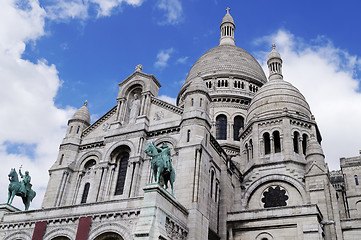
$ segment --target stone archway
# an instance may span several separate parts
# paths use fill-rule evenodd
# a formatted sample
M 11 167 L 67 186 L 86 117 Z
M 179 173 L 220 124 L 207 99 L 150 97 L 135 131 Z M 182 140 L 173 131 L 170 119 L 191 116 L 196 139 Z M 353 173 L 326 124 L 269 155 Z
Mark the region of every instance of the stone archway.
M 105 233 L 104 233 L 96 237 L 94 240 L 124 240 L 119 234 L 112 232 L 107 232 Z
M 53 240 L 70 240 L 70 238 L 63 236 L 59 236 L 52 239 Z

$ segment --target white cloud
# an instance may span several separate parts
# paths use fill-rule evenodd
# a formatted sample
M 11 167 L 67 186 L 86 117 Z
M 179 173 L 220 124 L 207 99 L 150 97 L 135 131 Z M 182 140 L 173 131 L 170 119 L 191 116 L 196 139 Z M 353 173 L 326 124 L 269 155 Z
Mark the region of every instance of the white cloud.
M 164 25 L 164 24 L 168 24 L 172 25 L 177 24 L 182 20 L 182 16 L 183 10 L 181 2 L 178 0 L 159 0 L 157 4 L 157 8 L 163 11 L 165 11 L 165 19 L 161 21 L 159 21 L 159 24 Z
M 46 8 L 49 18 L 53 20 L 83 19 L 81 20 L 88 18 L 88 9 L 94 6 L 98 17 L 110 16 L 113 10 L 120 8 L 123 4 L 127 4 L 135 7 L 141 5 L 144 0 L 58 0 L 55 4 L 47 6 Z
M 165 95 L 161 95 L 158 97 L 159 99 L 172 104 L 175 105 L 176 105 L 176 98 L 173 98 Z
M 60 142 L 64 135 L 66 124 L 74 109 L 60 109 L 54 106 L 54 99 L 61 83 L 55 65 L 50 65 L 44 60 L 39 60 L 36 64 L 20 58 L 25 49 L 26 44 L 30 41 L 35 41 L 44 35 L 44 25 L 45 11 L 39 5 L 38 0 L 31 0 L 26 3 L 29 5 L 18 8 L 15 0 L 0 1 L 0 79 L 1 83 L 0 94 L 0 127 L 0 159 L 2 166 L 0 170 L 0 176 L 7 176 L 11 168 L 18 168 L 22 164 L 24 170 L 29 170 L 32 177 L 32 183 L 37 195 L 32 204 L 32 208 L 39 208 L 41 203 L 48 179 L 48 173 L 43 169 L 49 169 L 51 165 L 56 159 Z M 6 177 L 2 177 L 0 181 L 0 202 L 5 203 L 7 199 L 7 190 L 8 182 Z M 14 202 L 17 207 L 24 209 L 20 198 L 16 197 Z
M 66 1 L 68 0 L 59 0 L 53 5 L 46 7 L 47 13 L 47 17 L 53 20 L 65 20 L 78 18 L 81 19 L 86 19 L 88 16 L 88 8 L 89 6 L 88 1 L 76 0 Z
M 276 33 L 258 40 L 257 42 L 267 42 L 270 47 L 272 42 L 276 43 L 277 49 L 280 53 L 283 60 L 283 71 L 284 79 L 297 87 L 306 98 L 315 117 L 323 138 L 322 144 L 326 159 L 331 169 L 339 169 L 339 157 L 349 157 L 358 155 L 358 151 L 361 147 L 358 137 L 361 136 L 361 129 L 360 125 L 361 115 L 361 93 L 357 92 L 361 78 L 356 78 L 361 66 L 360 56 L 352 56 L 349 53 L 334 46 L 331 41 L 321 36 L 309 43 L 300 38 L 298 38 L 286 31 L 281 30 Z M 268 73 L 268 68 L 264 65 L 267 59 L 263 59 L 264 70 Z M 262 53 L 264 57 L 269 54 Z
M 185 64 L 187 61 L 189 57 L 187 55 L 186 57 L 182 57 L 177 59 L 176 63 Z
M 173 48 L 165 49 L 165 50 L 164 49 L 159 51 L 157 55 L 157 61 L 154 63 L 155 67 L 162 68 L 166 67 L 168 65 L 168 61 L 171 55 L 174 51 L 175 50 Z

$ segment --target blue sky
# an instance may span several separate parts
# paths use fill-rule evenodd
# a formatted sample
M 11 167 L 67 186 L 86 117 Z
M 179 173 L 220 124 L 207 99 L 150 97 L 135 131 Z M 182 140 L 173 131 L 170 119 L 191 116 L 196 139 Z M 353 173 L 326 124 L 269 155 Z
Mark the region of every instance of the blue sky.
M 344 1 L 274 1 L 166 0 L 5 0 L 0 2 L 0 79 L 2 86 L 0 93 L 1 118 L 0 123 L 0 160 L 4 166 L 0 175 L 5 177 L 12 167 L 18 168 L 21 164 L 33 174 L 33 183 L 39 193 L 34 203 L 35 208 L 40 206 L 47 181 L 47 171 L 56 159 L 59 145 L 64 135 L 67 121 L 78 107 L 87 100 L 93 122 L 115 105 L 118 88 L 117 84 L 133 73 L 136 65 L 143 64 L 143 72 L 155 75 L 162 85 L 159 96 L 173 102 L 191 67 L 201 55 L 219 43 L 219 25 L 229 6 L 236 25 L 236 45 L 248 51 L 264 66 L 273 41 L 284 60 L 284 79 L 295 85 L 306 96 L 324 138 L 323 145 L 327 161 L 332 169 L 338 168 L 339 157 L 357 156 L 361 145 L 357 140 L 360 136 L 361 102 L 360 86 L 361 72 L 361 39 L 360 16 L 361 2 L 356 0 Z M 2 177 L 0 191 L 6 196 L 7 179 Z M 0 202 L 6 202 L 6 197 L 0 197 Z M 23 208 L 19 201 L 17 206 Z

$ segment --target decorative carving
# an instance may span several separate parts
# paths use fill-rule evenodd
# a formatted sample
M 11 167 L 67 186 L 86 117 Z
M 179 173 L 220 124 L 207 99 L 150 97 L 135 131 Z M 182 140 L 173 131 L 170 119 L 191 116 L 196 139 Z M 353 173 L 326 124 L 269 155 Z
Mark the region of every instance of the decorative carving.
M 110 124 L 108 123 L 104 123 L 102 128 L 104 132 L 108 131 L 110 128 Z
M 274 207 L 287 206 L 287 202 L 286 202 L 289 198 L 286 194 L 286 190 L 282 188 L 282 190 L 280 186 L 271 186 L 263 193 L 263 197 L 261 200 L 264 204 L 264 208 Z
M 167 235 L 170 239 L 177 240 L 182 240 L 187 238 L 187 231 L 179 225 L 170 219 L 171 218 L 166 217 L 166 221 L 165 226 L 167 234 Z
M 159 111 L 155 113 L 154 116 L 153 120 L 157 120 L 156 121 L 160 120 L 164 118 L 164 114 L 163 111 Z

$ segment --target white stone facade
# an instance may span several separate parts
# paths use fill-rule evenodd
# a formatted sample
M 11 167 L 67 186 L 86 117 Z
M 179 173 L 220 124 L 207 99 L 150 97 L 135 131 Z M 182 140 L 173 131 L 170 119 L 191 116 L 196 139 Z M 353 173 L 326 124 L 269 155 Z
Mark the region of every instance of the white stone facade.
M 341 171 L 329 173 L 320 144 L 322 137 L 306 100 L 297 88 L 283 79 L 282 70 L 283 62 L 274 45 L 268 59 L 269 75 L 268 80 L 258 62 L 246 51 L 236 46 L 234 36 L 235 24 L 228 10 L 221 24 L 220 45 L 206 52 L 192 67 L 184 85 L 179 92 L 176 105 L 169 104 L 157 98 L 161 85 L 154 76 L 142 72 L 142 66 L 138 65 L 134 73 L 120 83 L 116 106 L 90 125 L 90 114 L 85 103 L 68 122 L 68 128 L 60 148 L 58 157 L 49 171 L 50 177 L 41 209 L 23 212 L 7 205 L 0 205 L 0 239 L 33 239 L 36 235 L 40 239 L 52 240 L 69 239 L 111 240 L 116 239 L 219 239 L 226 240 L 251 239 L 260 240 L 283 239 L 359 239 L 361 231 L 361 197 L 358 179 L 361 175 L 361 157 L 341 159 Z M 175 170 L 174 196 L 154 183 L 149 159 L 144 152 L 147 143 L 152 141 L 158 146 L 164 142 L 171 148 L 172 165 Z

